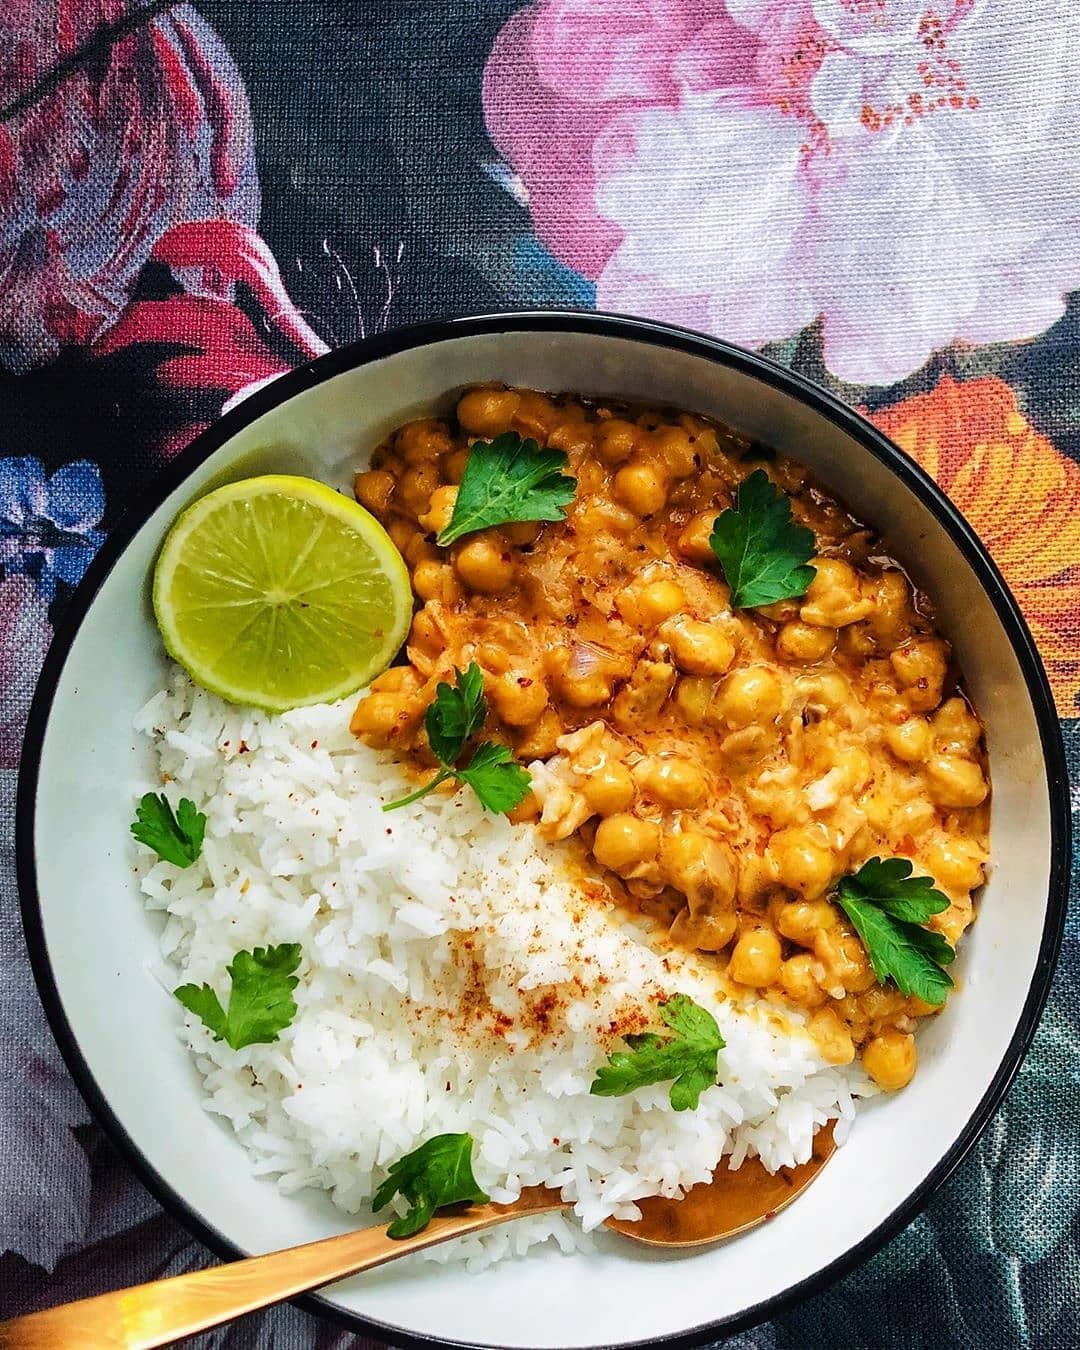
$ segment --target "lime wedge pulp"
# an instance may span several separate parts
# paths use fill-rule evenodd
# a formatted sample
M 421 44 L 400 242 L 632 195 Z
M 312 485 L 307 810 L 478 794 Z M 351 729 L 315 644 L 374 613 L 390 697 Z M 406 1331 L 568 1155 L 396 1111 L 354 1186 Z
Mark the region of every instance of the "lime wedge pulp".
M 283 475 L 270 475 L 238 481 L 213 491 L 187 508 L 172 526 L 156 563 L 153 586 L 153 606 L 167 652 L 201 685 L 228 700 L 273 711 L 339 699 L 365 685 L 388 666 L 407 634 L 412 612 L 412 595 L 406 565 L 381 525 L 358 504 L 313 479 Z

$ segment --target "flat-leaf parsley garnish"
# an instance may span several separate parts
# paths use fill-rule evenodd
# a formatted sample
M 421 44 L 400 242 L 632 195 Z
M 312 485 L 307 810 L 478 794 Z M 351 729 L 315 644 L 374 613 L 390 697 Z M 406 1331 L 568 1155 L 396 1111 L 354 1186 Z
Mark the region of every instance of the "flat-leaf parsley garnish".
M 455 685 L 440 682 L 437 686 L 435 698 L 426 715 L 425 727 L 431 749 L 441 763 L 453 763 L 460 755 L 470 737 L 482 728 L 486 715 L 486 703 L 483 691 L 483 676 L 480 667 L 473 661 L 464 672 L 455 668 Z
M 484 1203 L 489 1198 L 479 1187 L 473 1175 L 471 1159 L 474 1140 L 469 1133 L 436 1135 L 390 1166 L 389 1175 L 373 1196 L 372 1207 L 376 1213 L 382 1209 L 399 1193 L 410 1205 L 406 1214 L 393 1220 L 386 1229 L 390 1238 L 405 1238 L 424 1230 L 438 1208 L 461 1203 Z
M 187 798 L 181 799 L 175 812 L 164 794 L 146 793 L 141 799 L 136 810 L 136 819 L 129 827 L 134 838 L 159 854 L 160 858 L 182 868 L 189 868 L 200 856 L 205 832 L 206 816 L 196 810 L 195 804 Z
M 675 1110 L 696 1109 L 702 1092 L 717 1081 L 718 1055 L 725 1045 L 716 1020 L 710 1013 L 685 995 L 675 994 L 659 1005 L 660 1016 L 675 1035 L 665 1037 L 652 1033 L 629 1035 L 624 1038 L 630 1050 L 611 1053 L 608 1064 L 599 1069 L 590 1090 L 594 1096 L 623 1096 L 643 1086 L 672 1080 L 668 1099 Z
M 879 983 L 891 978 L 904 995 L 913 995 L 934 1006 L 943 1004 L 954 981 L 943 967 L 953 962 L 956 952 L 941 933 L 922 927 L 932 916 L 950 908 L 947 896 L 935 889 L 932 878 L 912 875 L 912 864 L 907 859 L 873 857 L 854 874 L 841 878 L 834 897 L 852 923 L 866 950 Z
M 464 472 L 458 489 L 450 521 L 437 536 L 437 544 L 445 546 L 468 534 L 503 523 L 537 521 L 560 521 L 565 519 L 565 508 L 574 498 L 576 480 L 563 472 L 567 466 L 567 456 L 560 451 L 540 448 L 535 440 L 521 438 L 516 432 L 506 432 L 490 442 L 477 441 L 470 447 Z
M 731 592 L 732 604 L 739 608 L 766 606 L 781 600 L 803 595 L 816 574 L 816 570 L 806 564 L 816 549 L 813 530 L 793 524 L 790 500 L 771 481 L 764 470 L 758 468 L 739 485 L 734 507 L 724 511 L 716 519 L 710 539 L 710 546 L 720 563 Z
M 275 1042 L 280 1032 L 291 1024 L 298 1008 L 291 994 L 299 982 L 293 973 L 301 962 L 300 944 L 282 944 L 237 952 L 227 969 L 232 984 L 226 1011 L 210 985 L 184 985 L 174 991 L 175 997 L 190 1011 L 199 1017 L 217 1039 L 224 1040 L 232 1049 L 240 1049 L 250 1044 Z
M 496 813 L 509 813 L 523 800 L 532 785 L 530 775 L 514 760 L 510 749 L 498 743 L 485 741 L 477 745 L 468 763 L 461 768 L 454 766 L 470 737 L 483 726 L 486 714 L 482 672 L 475 662 L 464 671 L 455 668 L 455 685 L 439 682 L 436 695 L 424 718 L 429 745 L 442 767 L 430 781 L 417 791 L 383 806 L 383 811 L 390 811 L 420 799 L 451 777 L 470 786 L 485 808 Z

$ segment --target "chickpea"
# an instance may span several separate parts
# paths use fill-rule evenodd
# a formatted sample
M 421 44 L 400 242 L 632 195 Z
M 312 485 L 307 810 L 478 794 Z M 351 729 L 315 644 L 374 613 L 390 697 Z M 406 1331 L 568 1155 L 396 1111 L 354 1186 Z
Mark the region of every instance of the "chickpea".
M 668 579 L 662 578 L 648 583 L 634 591 L 628 606 L 635 616 L 632 620 L 629 612 L 624 614 L 627 619 L 643 626 L 655 626 L 682 610 L 686 603 L 685 593 L 678 584 Z
M 978 720 L 973 716 L 964 700 L 959 697 L 952 697 L 944 702 L 933 715 L 931 723 L 938 747 L 943 750 L 971 755 L 979 744 L 982 732 Z
M 877 649 L 875 637 L 867 624 L 857 623 L 840 629 L 838 641 L 839 650 L 844 654 L 856 660 L 862 661 L 874 655 Z
M 524 727 L 535 723 L 547 705 L 549 696 L 546 683 L 534 673 L 511 669 L 504 672 L 491 681 L 487 691 L 497 714 L 503 722 L 512 727 Z
M 928 868 L 938 885 L 948 891 L 966 895 L 983 883 L 985 855 L 983 848 L 971 839 L 946 837 L 933 843 L 927 851 L 926 857 Z
M 907 701 L 912 709 L 926 711 L 935 707 L 940 703 L 947 666 L 947 648 L 942 640 L 930 638 L 914 638 L 905 643 L 890 654 L 890 664 L 906 693 Z
M 652 439 L 652 448 L 664 464 L 672 477 L 676 479 L 684 479 L 693 474 L 697 466 L 694 446 L 687 431 L 680 427 L 664 427 L 654 433 Z
M 507 818 L 514 824 L 537 820 L 541 813 L 541 809 L 539 801 L 533 792 L 529 791 L 517 806 L 507 813 Z
M 590 807 L 600 816 L 609 816 L 626 811 L 635 799 L 635 786 L 630 771 L 618 761 L 606 761 L 589 772 L 581 785 L 581 789 Z
M 876 977 L 862 943 L 854 933 L 845 931 L 837 925 L 831 929 L 820 932 L 813 944 L 815 952 L 824 965 L 829 977 L 846 992 L 863 993 L 875 983 Z
M 717 697 L 717 712 L 729 726 L 736 728 L 746 727 L 753 723 L 771 723 L 780 712 L 783 705 L 783 687 L 779 678 L 770 668 L 763 666 L 750 666 L 732 672 L 721 684 Z
M 806 698 L 806 707 L 830 712 L 845 705 L 851 696 L 851 686 L 846 677 L 837 671 L 824 671 L 820 673 L 799 677 L 796 683 L 796 690 Z
M 835 857 L 825 840 L 823 830 L 810 826 L 792 826 L 774 833 L 767 844 L 766 855 L 774 880 L 779 884 L 799 893 L 808 899 L 814 899 L 823 894 L 834 875 Z
M 681 945 L 707 952 L 719 952 L 729 944 L 735 935 L 738 925 L 735 910 L 695 913 L 686 908 L 677 915 L 669 931 L 672 940 Z
M 681 413 L 678 416 L 678 424 L 688 432 L 693 440 L 696 448 L 704 460 L 715 457 L 719 451 L 719 439 L 715 429 L 706 421 L 691 414 Z
M 560 421 L 550 432 L 547 438 L 547 447 L 580 456 L 586 455 L 593 448 L 593 429 L 579 419 L 574 418 Z
M 871 1039 L 863 1050 L 862 1060 L 865 1070 L 878 1086 L 887 1091 L 895 1091 L 907 1085 L 914 1075 L 916 1064 L 915 1036 L 895 1031 L 888 1031 Z
M 707 677 L 685 676 L 679 680 L 675 690 L 675 703 L 684 719 L 693 727 L 704 723 L 714 692 L 714 681 Z
M 377 692 L 359 700 L 353 712 L 350 722 L 350 730 L 355 736 L 364 738 L 376 744 L 384 744 L 393 738 L 401 736 L 412 719 L 409 707 L 409 698 L 397 692 Z
M 419 524 L 428 534 L 437 534 L 450 523 L 459 489 L 453 485 L 443 485 L 435 489 L 431 495 L 426 512 L 418 517 Z
M 810 953 L 800 953 L 784 961 L 781 967 L 779 981 L 784 992 L 793 1002 L 806 1007 L 819 1007 L 826 1001 L 827 995 L 821 988 L 815 973 L 818 963 Z
M 667 484 L 665 474 L 653 461 L 638 459 L 625 464 L 616 474 L 613 485 L 614 494 L 622 504 L 639 517 L 648 517 L 662 509 L 667 499 Z
M 459 401 L 457 407 L 457 419 L 463 430 L 471 435 L 482 437 L 498 435 L 509 430 L 520 401 L 520 396 L 516 391 L 496 388 L 480 388 L 468 391 Z
M 830 1008 L 822 1008 L 809 1019 L 808 1030 L 817 1044 L 822 1056 L 829 1064 L 844 1065 L 851 1063 L 855 1056 L 855 1049 L 851 1034 L 835 1011 Z
M 661 627 L 659 637 L 669 645 L 673 659 L 680 669 L 691 675 L 720 674 L 728 670 L 735 655 L 734 642 L 718 624 L 700 621 L 684 615 L 679 615 L 666 621 Z
M 907 636 L 910 630 L 910 588 L 905 576 L 900 571 L 892 570 L 881 574 L 872 585 L 873 609 L 868 619 L 868 624 L 876 636 L 891 647 Z
M 639 429 L 631 423 L 617 418 L 603 420 L 597 427 L 595 437 L 596 453 L 603 462 L 610 465 L 621 464 L 631 456 L 640 434 Z
M 774 984 L 779 977 L 782 959 L 781 943 L 775 932 L 767 928 L 756 928 L 743 933 L 736 943 L 727 968 L 728 975 L 739 984 L 760 988 Z
M 564 672 L 557 677 L 557 683 L 563 698 L 575 708 L 589 708 L 608 703 L 612 698 L 614 682 L 610 674 L 600 670 L 596 670 L 582 675 L 574 675 Z
M 780 737 L 771 723 L 769 726 L 748 726 L 732 732 L 724 737 L 720 744 L 721 753 L 731 764 L 733 769 L 737 767 L 746 768 L 759 760 L 776 748 Z
M 415 516 L 426 510 L 431 497 L 439 484 L 439 473 L 435 463 L 428 462 L 419 464 L 406 470 L 399 481 L 397 491 L 397 498 L 406 509 Z
M 687 829 L 669 834 L 663 842 L 662 866 L 669 883 L 686 896 L 692 912 L 718 912 L 730 909 L 734 902 L 737 880 L 737 869 L 734 855 L 730 847 L 697 830 Z
M 403 557 L 412 569 L 424 561 L 442 561 L 444 555 L 421 533 L 417 531 L 409 541 L 403 551 Z
M 608 533 L 626 535 L 637 529 L 640 522 L 634 514 L 615 502 L 601 497 L 592 497 L 581 502 L 576 511 L 575 527 L 581 537 Z
M 862 595 L 859 576 L 849 562 L 835 558 L 820 557 L 814 559 L 815 576 L 808 588 L 800 612 L 802 620 L 810 625 L 835 628 L 844 627 L 867 617 L 873 607 L 872 601 Z
M 388 511 L 396 483 L 394 475 L 384 470 L 369 470 L 355 474 L 354 480 L 354 495 L 357 501 L 375 516 L 382 518 Z
M 451 605 L 461 598 L 462 592 L 452 569 L 449 565 L 432 560 L 423 560 L 414 567 L 412 579 L 413 589 L 422 600 L 437 600 Z
M 677 548 L 679 553 L 688 560 L 701 563 L 715 561 L 715 556 L 709 542 L 718 513 L 716 509 L 699 513 L 684 527 L 677 540 Z
M 445 648 L 445 635 L 435 615 L 425 606 L 414 615 L 409 637 L 409 648 L 414 647 L 427 654 L 438 654 Z
M 435 419 L 421 419 L 405 425 L 394 436 L 394 448 L 403 461 L 410 466 L 423 464 L 431 466 L 438 457 L 453 448 L 445 423 Z
M 946 754 L 940 754 L 931 757 L 927 765 L 931 796 L 938 805 L 949 807 L 973 807 L 979 805 L 987 796 L 989 788 L 980 765 L 972 760 Z
M 799 621 L 784 623 L 778 634 L 776 642 L 778 654 L 789 661 L 808 663 L 819 661 L 830 653 L 836 641 L 836 631 L 828 627 L 818 627 Z
M 865 786 L 872 776 L 873 770 L 871 759 L 867 751 L 859 745 L 835 751 L 834 764 L 845 791 L 849 793 L 859 791 Z
M 418 536 L 419 532 L 414 524 L 399 518 L 393 518 L 387 526 L 387 531 L 393 543 L 400 553 L 404 554 L 412 540 Z
M 906 763 L 915 763 L 924 760 L 929 752 L 931 740 L 929 725 L 924 717 L 912 717 L 898 725 L 890 726 L 886 729 L 884 738 L 887 746 L 896 758 Z
M 901 838 L 906 834 L 916 838 L 933 823 L 935 814 L 933 805 L 926 797 L 920 795 L 898 806 L 891 796 L 885 800 L 883 818 L 877 827 L 883 830 L 891 830 L 895 838 Z
M 907 999 L 897 988 L 887 986 L 875 985 L 858 1001 L 868 1024 L 878 1027 L 903 1014 L 907 1008 Z
M 518 759 L 525 762 L 535 759 L 547 759 L 556 753 L 558 741 L 564 733 L 565 729 L 557 713 L 549 706 L 543 710 L 535 723 L 515 742 L 515 748 Z
M 417 671 L 410 664 L 401 666 L 392 666 L 374 679 L 369 687 L 370 692 L 416 693 L 420 688 L 423 682 Z
M 777 623 L 783 624 L 798 618 L 800 605 L 798 600 L 791 599 L 784 599 L 771 604 L 754 607 L 759 615 Z
M 619 692 L 614 701 L 612 708 L 613 720 L 620 726 L 632 728 L 642 721 L 655 716 L 666 701 L 675 683 L 676 675 L 675 668 L 668 663 L 643 658 L 637 662 L 629 680 Z
M 488 530 L 468 538 L 457 550 L 454 557 L 454 565 L 459 577 L 471 590 L 485 594 L 496 594 L 508 589 L 514 577 L 514 563 L 509 547 L 504 537 L 495 530 Z
M 550 432 L 562 416 L 561 412 L 545 394 L 529 390 L 522 390 L 518 392 L 518 404 L 513 419 L 514 426 L 523 436 L 535 438 L 543 444 Z
M 450 484 L 456 485 L 460 484 L 465 472 L 468 460 L 468 449 L 463 448 L 452 451 L 443 457 L 442 468 L 443 475 Z
M 778 907 L 775 920 L 780 933 L 786 938 L 805 947 L 812 947 L 819 934 L 830 930 L 839 922 L 837 912 L 831 904 L 823 900 L 785 902 Z
M 507 523 L 500 527 L 502 532 L 511 544 L 518 547 L 524 547 L 533 545 L 539 537 L 542 528 L 540 522 L 523 521 Z
M 614 814 L 602 820 L 597 829 L 592 850 L 597 861 L 616 872 L 624 875 L 642 863 L 655 857 L 660 845 L 660 826 L 624 812 Z
M 692 760 L 675 755 L 648 756 L 633 767 L 633 778 L 642 790 L 665 805 L 681 808 L 689 808 L 700 802 L 706 791 L 707 785 L 705 775 Z

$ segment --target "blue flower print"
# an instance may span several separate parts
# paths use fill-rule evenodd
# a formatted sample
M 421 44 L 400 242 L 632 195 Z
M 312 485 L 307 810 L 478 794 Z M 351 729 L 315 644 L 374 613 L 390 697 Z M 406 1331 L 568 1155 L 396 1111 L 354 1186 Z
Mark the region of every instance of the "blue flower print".
M 73 587 L 81 580 L 105 535 L 98 526 L 105 510 L 105 494 L 98 466 L 86 459 L 69 463 L 47 478 L 43 463 L 34 457 L 0 459 L 0 563 L 7 575 L 24 574 L 32 578 L 46 601 L 54 599 L 58 581 Z

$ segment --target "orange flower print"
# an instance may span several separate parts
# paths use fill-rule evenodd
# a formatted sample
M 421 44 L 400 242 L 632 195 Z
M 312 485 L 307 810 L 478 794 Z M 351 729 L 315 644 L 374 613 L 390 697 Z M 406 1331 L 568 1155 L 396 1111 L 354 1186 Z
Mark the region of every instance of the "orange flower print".
M 982 538 L 1009 583 L 1032 630 L 1046 666 L 1061 716 L 1080 717 L 1080 467 L 1033 429 L 1020 410 L 1013 389 L 993 376 L 960 382 L 946 376 L 935 389 L 874 413 L 871 419 L 934 477 Z

